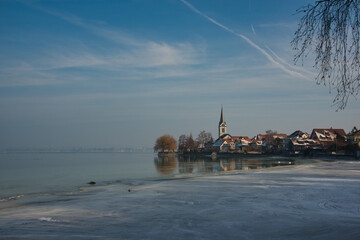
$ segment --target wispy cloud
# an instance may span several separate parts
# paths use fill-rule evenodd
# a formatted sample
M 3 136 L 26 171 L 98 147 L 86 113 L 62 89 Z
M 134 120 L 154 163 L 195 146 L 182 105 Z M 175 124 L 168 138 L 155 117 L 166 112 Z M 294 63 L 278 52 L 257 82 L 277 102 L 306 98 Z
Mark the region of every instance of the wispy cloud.
M 61 19 L 90 33 L 98 36 L 110 42 L 105 50 L 100 47 L 89 47 L 86 43 L 86 39 L 80 40 L 75 40 L 66 36 L 66 41 L 55 39 L 53 37 L 34 52 L 30 51 L 26 58 L 18 59 L 9 59 L 0 66 L 0 86 L 12 86 L 45 85 L 62 83 L 72 81 L 76 81 L 76 79 L 92 79 L 92 75 L 82 72 L 76 72 L 71 75 L 68 72 L 81 68 L 91 69 L 92 71 L 105 70 L 107 74 L 122 72 L 119 78 L 126 76 L 128 80 L 139 78 L 146 79 L 155 75 L 164 75 L 167 68 L 174 68 L 170 74 L 184 75 L 180 70 L 187 66 L 198 64 L 203 53 L 203 48 L 187 42 L 160 42 L 143 38 L 126 33 L 120 29 L 112 26 L 103 21 L 98 21 L 83 19 L 77 16 L 70 14 L 66 14 L 28 3 L 24 3 L 32 7 L 50 15 Z
M 104 49 L 86 46 L 86 39 L 80 40 L 74 40 L 67 38 L 67 45 L 62 45 L 62 41 L 56 42 L 50 42 L 32 56 L 28 55 L 28 59 L 23 59 L 1 65 L 0 70 L 1 86 L 42 85 L 65 83 L 79 81 L 96 80 L 97 76 L 86 73 L 83 69 L 91 69 L 92 73 L 104 71 L 108 79 L 114 79 L 124 81 L 173 78 L 192 78 L 209 80 L 211 75 L 220 75 L 228 80 L 239 76 L 239 64 L 234 64 L 233 59 L 217 59 L 213 61 L 208 61 L 203 58 L 206 54 L 203 43 L 197 44 L 185 42 L 159 42 L 131 35 L 102 21 L 83 19 L 75 15 L 62 13 L 57 11 L 35 6 L 36 9 L 61 19 L 71 24 L 112 42 Z M 302 76 L 281 61 L 280 57 L 271 51 L 260 47 L 244 35 L 239 34 L 204 14 L 184 0 L 182 2 L 194 11 L 225 30 L 241 38 L 254 48 L 261 52 L 270 62 L 271 66 L 254 66 L 258 68 L 279 68 L 293 76 Z M 235 61 L 244 61 L 244 59 L 235 59 Z
M 161 42 L 157 42 L 150 40 L 137 38 L 126 33 L 120 29 L 108 26 L 106 22 L 100 21 L 91 21 L 83 19 L 73 15 L 66 14 L 40 7 L 37 8 L 42 11 L 54 16 L 58 17 L 72 24 L 87 30 L 96 35 L 118 44 L 125 45 L 131 50 L 123 53 L 123 57 L 120 56 L 118 63 L 137 65 L 140 67 L 147 67 L 162 66 L 175 65 L 192 64 L 197 63 L 195 59 L 197 54 L 193 47 L 189 44 L 179 43 L 172 44 Z
M 137 39 L 127 34 L 123 31 L 117 28 L 110 28 L 106 22 L 102 21 L 86 20 L 74 15 L 70 14 L 66 14 L 53 10 L 38 6 L 35 7 L 35 8 L 50 15 L 56 16 L 56 17 L 60 18 L 69 23 L 87 30 L 94 34 L 112 41 L 120 44 L 124 44 L 132 46 L 142 46 L 146 45 L 146 42 L 137 40 Z
M 175 44 L 171 45 L 164 43 L 148 42 L 148 44 L 143 47 L 139 48 L 133 48 L 131 51 L 123 52 L 119 59 L 114 59 L 114 63 L 129 65 L 135 67 L 147 68 L 175 66 L 190 65 L 198 63 L 197 57 L 198 53 L 192 46 L 191 44 Z
M 179 0 L 182 2 L 191 9 L 191 10 L 200 15 L 209 21 L 234 35 L 239 37 L 246 41 L 249 45 L 256 49 L 261 53 L 272 63 L 280 69 L 289 74 L 293 76 L 302 78 L 307 79 L 307 77 L 300 73 L 292 70 L 288 68 L 284 65 L 281 63 L 277 61 L 264 49 L 249 39 L 249 38 L 242 34 L 236 32 L 230 28 L 220 23 L 202 12 L 189 3 L 185 0 Z

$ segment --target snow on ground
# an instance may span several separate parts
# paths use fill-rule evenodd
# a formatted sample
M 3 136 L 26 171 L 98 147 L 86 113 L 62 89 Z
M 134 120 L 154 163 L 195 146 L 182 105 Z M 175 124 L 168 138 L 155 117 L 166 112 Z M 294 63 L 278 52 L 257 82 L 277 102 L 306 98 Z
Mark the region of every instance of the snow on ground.
M 0 205 L 0 239 L 174 239 L 360 239 L 360 162 L 350 161 L 337 161 L 285 167 L 278 167 L 231 174 L 164 181 L 145 182 L 133 185 L 118 184 L 104 187 L 95 187 L 80 194 L 53 196 L 41 196 L 11 201 Z

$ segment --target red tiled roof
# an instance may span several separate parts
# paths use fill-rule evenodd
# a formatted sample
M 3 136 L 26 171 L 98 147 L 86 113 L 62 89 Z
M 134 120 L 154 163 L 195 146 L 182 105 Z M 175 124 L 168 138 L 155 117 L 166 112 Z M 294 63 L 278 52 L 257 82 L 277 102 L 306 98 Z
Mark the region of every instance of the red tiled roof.
M 251 142 L 251 139 L 247 136 L 233 136 L 233 140 L 235 141 L 239 141 L 244 140 L 248 142 Z
M 273 134 L 274 138 L 286 138 L 287 136 L 287 134 L 274 134 L 274 136 Z
M 234 139 L 246 139 L 249 137 L 247 136 L 233 136 Z
M 257 137 L 261 139 L 267 138 L 266 137 L 266 135 L 262 134 L 258 134 Z
M 346 136 L 346 134 L 344 130 L 345 129 L 335 129 L 331 128 L 329 129 L 313 129 L 313 133 L 314 131 L 316 132 L 323 133 L 321 132 L 327 131 L 331 132 L 335 134 L 341 135 L 342 136 Z

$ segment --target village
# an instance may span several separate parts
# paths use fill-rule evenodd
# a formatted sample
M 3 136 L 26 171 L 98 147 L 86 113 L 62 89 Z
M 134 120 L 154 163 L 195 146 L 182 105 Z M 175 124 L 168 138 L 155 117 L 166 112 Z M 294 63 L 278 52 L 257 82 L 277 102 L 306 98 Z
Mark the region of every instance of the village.
M 291 156 L 296 155 L 311 156 L 318 155 L 353 156 L 359 159 L 360 155 L 360 131 L 355 126 L 347 134 L 344 129 L 326 128 L 314 128 L 311 133 L 307 133 L 300 130 L 295 131 L 289 135 L 270 130 L 263 134 L 258 134 L 250 139 L 248 136 L 233 136 L 227 132 L 227 125 L 225 121 L 223 108 L 221 108 L 221 113 L 218 128 L 218 137 L 215 141 L 209 132 L 201 131 L 196 139 L 193 139 L 192 134 L 188 135 L 180 135 L 178 142 L 178 153 L 183 154 L 211 153 L 214 154 L 251 154 L 255 155 L 264 154 L 274 154 Z

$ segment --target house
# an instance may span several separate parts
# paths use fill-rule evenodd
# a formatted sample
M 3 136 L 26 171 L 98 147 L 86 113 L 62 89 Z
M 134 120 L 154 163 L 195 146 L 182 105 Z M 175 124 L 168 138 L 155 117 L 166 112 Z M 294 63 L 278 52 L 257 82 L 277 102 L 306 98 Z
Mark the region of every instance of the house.
M 360 142 L 360 130 L 358 130 L 355 126 L 349 134 L 347 134 L 347 137 L 348 143 L 355 144 L 359 144 Z
M 275 132 L 270 131 L 266 133 L 268 134 L 259 134 L 252 139 L 252 141 L 251 146 L 252 146 L 259 149 L 260 148 L 263 150 L 268 150 L 275 151 L 282 150 L 286 147 L 284 142 L 287 136 L 287 134 L 279 134 Z
M 311 139 L 317 140 L 321 143 L 331 142 L 335 142 L 336 140 L 340 140 L 345 141 L 346 139 L 346 135 L 344 130 L 342 129 L 335 129 L 331 128 L 329 129 L 313 129 L 313 130 L 310 136 Z
M 288 146 L 288 149 L 289 153 L 294 154 L 305 154 L 306 151 L 311 150 L 318 150 L 322 149 L 321 147 L 316 140 L 311 139 L 307 138 L 308 139 L 290 139 Z
M 235 141 L 231 138 L 219 138 L 214 142 L 213 147 L 214 148 L 219 152 L 228 152 L 232 150 L 235 150 L 236 146 L 235 145 Z
M 245 149 L 243 148 L 247 148 L 251 143 L 252 142 L 250 138 L 249 140 L 249 137 L 245 136 L 234 136 L 233 139 L 235 143 L 235 150 L 240 151 Z
M 346 140 L 347 138 L 344 130 L 342 129 L 335 129 L 331 128 L 329 129 L 313 129 L 313 130 L 310 136 L 310 139 L 316 140 L 325 150 L 334 151 L 332 152 L 337 152 L 339 147 L 341 148 L 345 146 L 346 144 Z
M 318 147 L 318 144 L 316 140 L 310 139 L 310 135 L 307 133 L 300 130 L 296 130 L 296 131 L 289 135 L 284 139 L 284 150 L 292 154 L 298 154 L 303 153 L 306 151 L 305 150 L 313 148 Z
M 263 146 L 263 142 L 265 139 L 266 135 L 258 134 L 258 135 L 254 137 L 251 139 L 251 143 L 250 145 L 256 148 L 261 148 Z
M 272 136 L 275 141 L 275 146 L 273 146 L 279 150 L 285 150 L 285 139 L 287 138 L 287 134 L 273 134 Z
M 300 131 L 301 130 L 298 130 L 294 132 L 287 137 L 287 138 L 292 139 L 307 139 L 311 136 L 308 133 Z

